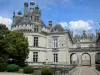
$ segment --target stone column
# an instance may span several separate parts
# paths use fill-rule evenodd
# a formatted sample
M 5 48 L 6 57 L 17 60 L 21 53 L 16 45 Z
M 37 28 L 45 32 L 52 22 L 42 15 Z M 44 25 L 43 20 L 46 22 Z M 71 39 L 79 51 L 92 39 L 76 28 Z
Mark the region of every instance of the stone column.
M 91 60 L 91 66 L 95 66 L 95 54 L 97 53 L 93 52 L 91 54 L 90 52 Z
M 79 62 L 78 66 L 82 66 L 81 61 L 82 60 L 81 57 L 82 54 L 80 53 L 78 53 L 78 58 Z

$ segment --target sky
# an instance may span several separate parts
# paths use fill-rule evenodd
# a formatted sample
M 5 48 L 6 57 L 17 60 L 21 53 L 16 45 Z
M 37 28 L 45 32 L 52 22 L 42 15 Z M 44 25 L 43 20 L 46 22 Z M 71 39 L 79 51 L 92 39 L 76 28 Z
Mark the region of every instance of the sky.
M 77 31 L 86 30 L 95 32 L 96 29 L 100 29 L 100 24 L 99 26 L 100 20 L 100 0 L 35 0 L 34 1 L 37 6 L 38 3 L 38 7 L 39 6 L 42 13 L 41 18 L 48 27 L 48 21 L 52 20 L 53 24 L 54 27 L 58 22 L 66 29 L 69 29 L 75 31 Z M 24 9 L 24 2 L 28 2 L 33 1 L 33 0 L 0 0 L 0 23 L 2 23 L 8 25 L 6 26 L 10 28 L 12 23 L 13 11 L 15 10 L 17 14 L 18 11 L 22 11 L 23 13 Z

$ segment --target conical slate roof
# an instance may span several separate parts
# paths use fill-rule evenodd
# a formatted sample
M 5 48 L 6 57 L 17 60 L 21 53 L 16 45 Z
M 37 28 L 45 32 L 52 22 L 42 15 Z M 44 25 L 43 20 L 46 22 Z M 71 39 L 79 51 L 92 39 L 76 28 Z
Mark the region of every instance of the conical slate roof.
M 65 31 L 63 27 L 59 24 L 58 24 L 52 28 L 51 32 L 61 32 Z

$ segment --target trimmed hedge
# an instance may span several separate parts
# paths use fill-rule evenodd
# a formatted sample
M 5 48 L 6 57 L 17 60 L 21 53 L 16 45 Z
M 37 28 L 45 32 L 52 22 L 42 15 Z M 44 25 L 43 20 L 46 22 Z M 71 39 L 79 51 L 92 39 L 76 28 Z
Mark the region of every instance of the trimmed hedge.
M 0 63 L 0 72 L 2 72 L 6 70 L 7 64 L 8 63 Z
M 7 69 L 8 72 L 15 72 L 19 70 L 19 66 L 15 64 L 9 64 L 6 69 Z
M 26 66 L 25 68 L 24 66 L 23 72 L 26 73 L 33 73 L 34 71 L 34 69 L 30 66 Z
M 41 75 L 54 75 L 52 74 L 52 70 L 53 69 L 49 68 L 46 67 L 42 69 Z

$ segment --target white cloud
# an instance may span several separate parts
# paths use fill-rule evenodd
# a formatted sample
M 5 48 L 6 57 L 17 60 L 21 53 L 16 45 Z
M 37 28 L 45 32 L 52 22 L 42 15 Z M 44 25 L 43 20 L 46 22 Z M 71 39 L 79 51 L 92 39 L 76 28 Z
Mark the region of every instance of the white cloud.
M 67 22 L 60 22 L 60 24 L 61 24 L 63 28 L 67 28 L 68 25 Z
M 93 21 L 87 21 L 79 20 L 77 21 L 70 21 L 69 24 L 69 28 L 73 30 L 89 30 L 93 29 L 93 26 L 92 28 L 91 23 L 93 23 Z
M 8 28 L 10 24 L 11 26 L 12 20 L 9 18 L 4 18 L 0 16 L 0 25 L 1 23 L 4 24 L 5 24 Z
M 94 24 L 94 21 L 92 20 L 88 20 L 89 23 Z

